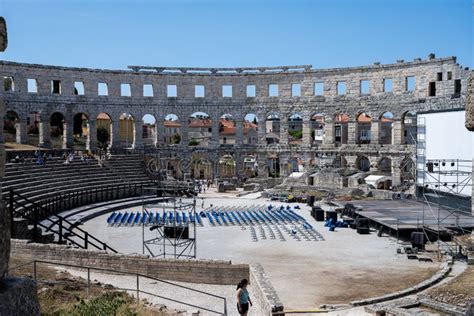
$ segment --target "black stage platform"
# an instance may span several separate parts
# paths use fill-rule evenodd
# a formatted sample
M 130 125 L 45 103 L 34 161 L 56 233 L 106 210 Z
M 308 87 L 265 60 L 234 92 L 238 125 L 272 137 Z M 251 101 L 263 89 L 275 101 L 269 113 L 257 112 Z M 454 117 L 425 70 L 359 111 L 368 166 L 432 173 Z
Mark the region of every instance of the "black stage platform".
M 439 232 L 445 232 L 450 229 L 455 229 L 459 227 L 470 230 L 474 228 L 474 216 L 465 212 L 451 212 L 446 209 L 441 209 L 438 214 L 438 205 L 432 203 L 431 208 L 426 204 L 423 208 L 423 203 L 413 200 L 372 200 L 370 201 L 357 201 L 352 203 L 356 206 L 360 206 L 363 210 L 355 212 L 360 216 L 370 219 L 372 221 L 394 230 L 405 231 L 414 231 L 422 228 L 424 221 L 424 226 L 429 229 L 437 232 L 439 227 Z M 438 225 L 438 216 L 440 220 Z

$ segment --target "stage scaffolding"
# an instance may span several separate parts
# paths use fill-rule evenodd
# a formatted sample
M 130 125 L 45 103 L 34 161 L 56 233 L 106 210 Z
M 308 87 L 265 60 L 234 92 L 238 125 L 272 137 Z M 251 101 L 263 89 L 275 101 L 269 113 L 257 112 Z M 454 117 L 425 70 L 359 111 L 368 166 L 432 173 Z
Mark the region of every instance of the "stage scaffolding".
M 145 232 L 146 228 L 144 222 L 142 225 L 142 253 L 147 254 L 155 258 L 171 258 L 178 259 L 183 258 L 185 259 L 196 258 L 197 248 L 196 239 L 197 241 L 196 228 L 196 199 L 194 194 L 192 198 L 187 198 L 187 202 L 180 196 L 164 196 L 162 201 L 150 203 L 146 201 L 151 195 L 162 196 L 164 190 L 169 192 L 169 189 L 157 188 L 143 188 L 142 211 L 142 218 L 146 213 L 148 217 L 159 212 L 161 214 L 165 213 L 174 215 L 171 221 L 167 218 L 165 222 L 160 215 L 160 220 L 153 225 L 149 229 L 152 234 L 156 233 L 155 237 L 149 238 Z M 177 214 L 185 212 L 187 216 L 186 222 L 181 221 L 177 223 Z M 194 219 L 191 222 L 190 215 Z
M 417 175 L 419 188 L 418 192 L 418 196 L 423 202 L 423 210 L 422 227 L 425 237 L 430 241 L 430 237 L 436 239 L 439 255 L 443 249 L 454 255 L 455 248 L 447 242 L 442 240 L 442 234 L 448 234 L 452 237 L 453 235 L 470 233 L 470 230 L 466 230 L 463 226 L 463 219 L 472 218 L 471 212 L 462 209 L 459 201 L 463 199 L 468 200 L 467 196 L 472 192 L 472 161 L 459 159 L 433 159 L 424 161 L 423 170 L 419 170 Z M 436 223 L 427 224 L 425 219 L 430 216 L 436 218 Z

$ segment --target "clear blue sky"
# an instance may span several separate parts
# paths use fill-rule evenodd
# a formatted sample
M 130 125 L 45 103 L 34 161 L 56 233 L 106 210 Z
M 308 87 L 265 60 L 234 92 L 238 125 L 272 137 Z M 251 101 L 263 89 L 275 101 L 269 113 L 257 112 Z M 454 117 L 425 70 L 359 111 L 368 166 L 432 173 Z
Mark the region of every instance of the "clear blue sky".
M 9 48 L 0 58 L 13 61 L 59 65 L 122 69 L 129 65 L 146 65 L 219 67 L 311 64 L 316 68 L 365 65 L 375 62 L 390 63 L 399 59 L 412 60 L 417 57 L 425 58 L 432 51 L 438 56 L 457 56 L 461 65 L 473 67 L 473 14 L 471 0 L 312 0 L 263 0 L 259 1 L 241 0 L 182 0 L 150 1 L 97 0 L 93 1 L 61 0 L 0 0 L 0 14 L 6 18 L 9 32 Z

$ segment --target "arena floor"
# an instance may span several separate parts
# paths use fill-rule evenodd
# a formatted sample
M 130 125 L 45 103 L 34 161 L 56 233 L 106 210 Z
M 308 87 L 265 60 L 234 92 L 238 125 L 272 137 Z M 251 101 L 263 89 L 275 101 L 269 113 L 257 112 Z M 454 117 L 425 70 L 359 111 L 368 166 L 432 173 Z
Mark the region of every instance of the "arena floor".
M 258 228 L 256 229 L 258 241 L 254 241 L 251 237 L 250 229 L 244 229 L 239 226 L 210 226 L 206 219 L 204 226 L 197 228 L 197 258 L 232 260 L 232 262 L 261 263 L 287 310 L 317 308 L 321 304 L 332 304 L 347 303 L 352 300 L 382 295 L 406 288 L 431 276 L 438 268 L 439 264 L 435 262 L 431 263 L 408 260 L 405 255 L 396 254 L 397 240 L 387 237 L 377 237 L 375 231 L 368 235 L 360 235 L 350 228 L 337 228 L 335 232 L 329 232 L 322 222 L 316 222 L 309 214 L 310 207 L 299 203 L 301 209 L 296 212 L 302 216 L 318 231 L 323 235 L 325 241 L 305 240 L 298 241 L 284 232 L 285 240 L 267 238 L 261 240 Z M 108 227 L 106 221 L 108 214 L 87 221 L 83 228 L 123 253 L 142 253 L 142 230 L 138 227 Z M 206 194 L 205 207 L 213 206 L 246 206 L 259 204 L 288 205 L 284 203 L 252 198 L 237 198 L 226 195 L 220 198 L 213 194 Z M 146 229 L 146 238 L 157 235 Z M 201 210 L 201 202 L 199 198 L 197 211 Z M 138 206 L 133 211 L 142 210 Z

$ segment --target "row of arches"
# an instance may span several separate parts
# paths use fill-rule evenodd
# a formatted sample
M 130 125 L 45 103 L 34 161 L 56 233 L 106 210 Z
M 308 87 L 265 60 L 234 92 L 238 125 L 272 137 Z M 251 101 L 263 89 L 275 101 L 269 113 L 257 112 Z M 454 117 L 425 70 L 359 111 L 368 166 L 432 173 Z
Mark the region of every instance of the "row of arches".
M 304 125 L 303 118 L 299 113 L 292 113 L 283 124 L 280 115 L 272 112 L 267 115 L 264 122 L 260 122 L 256 114 L 248 112 L 240 123 L 230 114 L 224 114 L 217 120 L 213 120 L 209 114 L 198 111 L 183 119 L 172 113 L 166 115 L 158 124 L 154 115 L 146 114 L 137 120 L 131 113 L 122 113 L 115 124 L 111 116 L 106 113 L 100 113 L 93 119 L 95 127 L 90 124 L 91 120 L 86 113 L 75 113 L 72 122 L 68 122 L 62 113 L 56 112 L 49 117 L 49 135 L 56 138 L 61 137 L 66 141 L 73 136 L 72 143 L 78 146 L 85 146 L 92 133 L 97 140 L 99 146 L 108 146 L 112 140 L 112 134 L 116 132 L 114 141 L 119 142 L 121 146 L 129 147 L 136 143 L 138 138 L 144 145 L 154 146 L 158 144 L 183 144 L 191 146 L 206 147 L 213 145 L 234 145 L 240 143 L 246 145 L 256 145 L 260 142 L 267 145 L 283 143 L 282 137 L 287 137 L 286 142 L 291 145 L 296 146 L 303 144 Z M 348 114 L 337 114 L 332 117 L 328 117 L 321 113 L 316 113 L 310 117 L 308 129 L 310 146 L 318 146 L 329 143 L 339 145 L 351 143 L 362 144 L 394 144 L 394 115 L 390 112 L 384 112 L 374 120 L 369 114 L 362 112 L 352 122 Z M 38 135 L 41 121 L 38 112 L 33 112 L 28 115 L 26 122 L 22 121 L 17 113 L 9 110 L 4 117 L 4 129 L 11 134 L 17 134 L 17 139 L 26 138 L 25 133 L 29 135 Z M 414 144 L 416 139 L 416 113 L 408 112 L 403 115 L 401 122 L 401 144 Z M 264 140 L 259 139 L 259 127 L 263 129 Z M 18 138 L 19 133 L 24 136 Z M 354 141 L 350 142 L 352 136 Z

